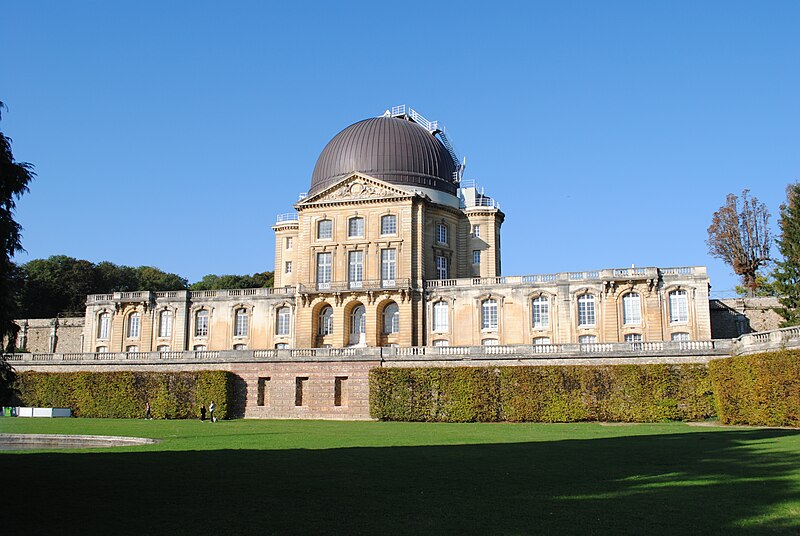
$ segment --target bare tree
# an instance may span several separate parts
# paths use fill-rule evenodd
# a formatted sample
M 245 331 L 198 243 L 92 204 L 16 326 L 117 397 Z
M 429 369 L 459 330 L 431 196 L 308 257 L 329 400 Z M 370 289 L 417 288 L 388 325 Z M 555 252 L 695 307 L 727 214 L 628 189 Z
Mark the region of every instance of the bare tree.
M 757 278 L 757 269 L 770 261 L 770 248 L 771 240 L 768 225 L 770 214 L 765 204 L 759 202 L 757 198 L 749 196 L 749 189 L 744 189 L 740 199 L 734 194 L 728 194 L 725 204 L 713 214 L 712 222 L 709 228 L 707 244 L 711 255 L 721 259 L 733 268 L 734 272 L 742 278 L 743 285 L 748 289 L 749 295 L 754 295 L 758 285 Z

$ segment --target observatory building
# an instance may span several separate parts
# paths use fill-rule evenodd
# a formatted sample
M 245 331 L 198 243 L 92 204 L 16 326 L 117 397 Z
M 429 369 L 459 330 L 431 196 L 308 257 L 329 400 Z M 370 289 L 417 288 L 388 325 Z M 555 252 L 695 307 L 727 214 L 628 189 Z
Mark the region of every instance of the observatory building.
M 505 216 L 498 203 L 472 181 L 462 181 L 463 167 L 442 129 L 409 107 L 401 106 L 346 127 L 325 146 L 316 162 L 307 193 L 294 205 L 295 212 L 278 216 L 275 226 L 275 288 L 269 289 L 114 293 L 88 296 L 82 349 L 86 352 L 151 352 L 254 349 L 533 345 L 544 354 L 559 344 L 576 343 L 588 346 L 616 342 L 707 340 L 711 338 L 707 275 L 704 267 L 630 268 L 503 277 L 501 270 L 501 229 Z

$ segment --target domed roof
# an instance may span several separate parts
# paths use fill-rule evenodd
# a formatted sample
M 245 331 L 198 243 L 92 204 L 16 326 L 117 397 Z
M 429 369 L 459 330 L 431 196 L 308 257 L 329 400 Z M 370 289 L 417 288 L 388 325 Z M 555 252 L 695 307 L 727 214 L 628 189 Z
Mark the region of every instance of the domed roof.
M 319 157 L 313 172 L 309 195 L 315 194 L 354 172 L 360 172 L 384 181 L 402 186 L 421 187 L 442 191 L 454 195 L 457 189 L 452 176 L 456 170 L 454 162 L 446 148 L 439 139 L 417 123 L 401 118 L 383 116 L 360 121 L 339 132 L 325 147 Z

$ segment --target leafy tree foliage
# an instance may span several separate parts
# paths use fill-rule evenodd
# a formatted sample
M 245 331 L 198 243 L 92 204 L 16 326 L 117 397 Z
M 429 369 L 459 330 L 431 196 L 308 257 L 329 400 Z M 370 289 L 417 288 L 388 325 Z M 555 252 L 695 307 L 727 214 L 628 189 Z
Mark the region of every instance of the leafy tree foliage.
M 63 312 L 80 313 L 84 311 L 87 294 L 137 290 L 178 290 L 187 288 L 187 280 L 175 274 L 164 272 L 157 268 L 145 266 L 135 268 L 126 266 L 121 266 L 108 262 L 95 263 L 85 260 L 60 255 L 30 261 L 20 267 L 21 290 L 18 299 L 22 317 L 30 318 L 42 318 L 53 317 Z
M 750 296 L 761 297 L 771 297 L 778 296 L 774 286 L 774 280 L 768 275 L 764 275 L 759 272 L 756 276 L 756 287 L 754 291 L 742 285 L 737 285 L 735 288 L 735 292 L 740 296 Z
M 742 278 L 743 286 L 749 289 L 749 295 L 754 295 L 758 284 L 757 279 L 758 269 L 770 261 L 770 250 L 771 240 L 768 225 L 770 214 L 765 204 L 759 202 L 757 198 L 749 196 L 749 190 L 745 189 L 742 193 L 741 199 L 734 194 L 729 194 L 724 205 L 713 214 L 712 222 L 709 228 L 707 244 L 711 255 L 721 259 L 733 268 L 734 272 Z
M 778 243 L 779 250 L 783 258 L 776 263 L 776 268 L 773 273 L 775 289 L 779 297 L 780 307 L 777 312 L 784 318 L 783 326 L 800 325 L 800 184 L 794 183 L 787 186 L 787 199 L 785 204 L 781 205 L 781 212 L 779 224 L 781 233 Z
M 0 132 L 0 341 L 7 338 L 9 348 L 12 352 L 16 345 L 16 336 L 19 328 L 13 321 L 16 311 L 15 293 L 18 284 L 16 266 L 11 260 L 14 254 L 22 250 L 21 237 L 21 226 L 13 219 L 17 200 L 28 191 L 28 185 L 35 175 L 32 164 L 14 161 L 11 145 L 12 140 Z M 8 404 L 13 394 L 13 387 L 16 377 L 15 370 L 0 356 L 0 405 Z M 0 101 L 0 119 L 5 106 Z
M 193 283 L 190 287 L 191 290 L 208 290 L 231 289 L 259 288 L 272 287 L 274 283 L 274 272 L 262 272 L 249 275 L 220 275 L 209 274 L 203 277 L 200 281 Z

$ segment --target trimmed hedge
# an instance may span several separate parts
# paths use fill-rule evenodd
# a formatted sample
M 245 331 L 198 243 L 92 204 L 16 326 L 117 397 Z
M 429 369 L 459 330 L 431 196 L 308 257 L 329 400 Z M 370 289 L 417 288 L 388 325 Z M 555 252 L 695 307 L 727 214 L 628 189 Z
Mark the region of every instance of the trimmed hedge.
M 144 416 L 146 402 L 150 401 L 152 417 L 157 418 L 175 419 L 198 418 L 200 406 L 215 401 L 217 416 L 222 419 L 230 415 L 233 399 L 234 374 L 223 371 L 175 372 L 87 372 L 55 373 L 19 372 L 16 386 L 19 391 L 19 404 L 25 406 L 71 408 L 75 416 L 98 418 L 139 418 Z
M 665 365 L 559 366 L 483 368 L 476 367 L 393 369 L 373 369 L 370 373 L 370 410 L 373 417 L 384 420 L 461 422 L 473 421 L 560 422 L 591 421 L 640 422 L 658 422 L 670 420 L 701 420 L 716 415 L 707 367 L 703 365 Z
M 741 424 L 775 426 L 800 426 L 800 350 L 784 350 L 775 352 L 733 357 L 711 361 L 709 367 L 716 395 L 720 423 L 725 424 Z

